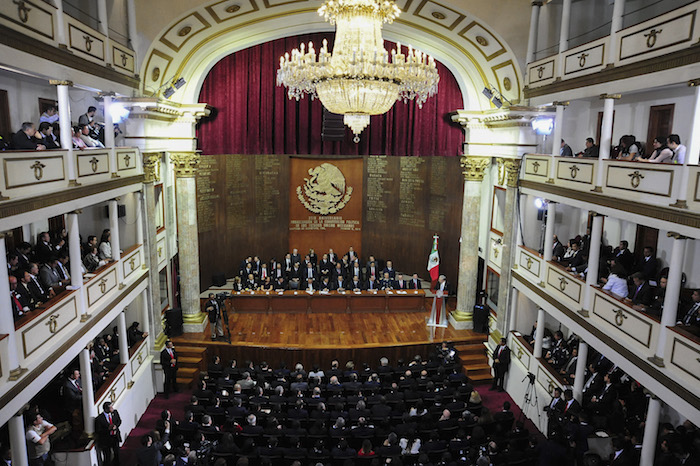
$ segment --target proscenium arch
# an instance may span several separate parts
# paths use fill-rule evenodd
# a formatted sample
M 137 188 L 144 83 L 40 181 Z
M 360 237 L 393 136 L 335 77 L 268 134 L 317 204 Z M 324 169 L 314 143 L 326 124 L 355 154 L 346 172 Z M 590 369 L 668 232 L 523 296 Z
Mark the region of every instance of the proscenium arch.
M 276 39 L 314 32 L 331 32 L 335 29 L 316 13 L 321 1 L 294 0 L 275 6 L 266 1 L 259 7 L 255 0 L 247 0 L 231 5 L 220 0 L 199 6 L 171 23 L 151 46 L 141 67 L 144 94 L 150 94 L 176 77 L 184 77 L 187 83 L 171 97 L 171 101 L 182 103 L 197 103 L 203 83 L 211 68 L 224 57 L 240 50 Z M 454 75 L 462 92 L 464 109 L 485 110 L 492 106 L 481 94 L 482 88 L 494 85 L 504 96 L 515 103 L 521 100 L 521 86 L 522 78 L 517 60 L 507 44 L 478 19 L 467 13 L 431 2 L 431 14 L 423 10 L 424 3 L 407 2 L 405 9 L 395 22 L 384 26 L 384 38 L 410 45 L 433 56 L 447 67 Z

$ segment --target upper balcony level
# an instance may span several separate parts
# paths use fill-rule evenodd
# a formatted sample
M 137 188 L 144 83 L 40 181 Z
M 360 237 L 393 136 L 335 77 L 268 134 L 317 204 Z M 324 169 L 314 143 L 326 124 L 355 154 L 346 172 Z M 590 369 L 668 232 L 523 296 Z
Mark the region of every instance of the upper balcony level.
M 548 2 L 538 9 L 539 19 L 531 36 L 529 57 L 533 61 L 527 62 L 525 95 L 529 98 L 575 89 L 585 95 L 581 88 L 597 86 L 610 82 L 655 73 L 653 86 L 672 84 L 694 79 L 691 66 L 700 60 L 697 47 L 700 31 L 697 20 L 700 2 L 687 0 L 612 2 L 595 0 L 579 1 Z M 650 80 L 638 80 L 625 86 L 625 90 L 641 89 L 651 87 Z M 590 95 L 608 92 L 594 89 Z M 569 13 L 562 5 L 570 4 Z M 673 73 L 663 72 L 673 69 Z
M 132 37 L 135 33 L 135 25 L 129 24 L 128 17 L 134 18 L 133 12 L 126 11 L 133 2 L 113 2 L 109 9 L 106 1 L 87 2 L 76 0 L 25 0 L 0 2 L 0 44 L 30 53 L 35 56 L 134 87 L 138 87 L 137 58 L 131 43 Z
M 602 160 L 589 158 L 555 157 L 549 155 L 531 154 L 525 156 L 522 166 L 520 183 L 525 192 L 544 195 L 555 201 L 563 201 L 577 207 L 593 208 L 589 204 L 596 206 L 601 213 L 616 211 L 618 217 L 622 211 L 638 223 L 656 222 L 658 228 L 669 228 L 669 221 L 675 230 L 691 237 L 697 237 L 697 230 L 700 226 L 700 167 L 695 165 L 661 164 L 622 161 L 613 159 Z

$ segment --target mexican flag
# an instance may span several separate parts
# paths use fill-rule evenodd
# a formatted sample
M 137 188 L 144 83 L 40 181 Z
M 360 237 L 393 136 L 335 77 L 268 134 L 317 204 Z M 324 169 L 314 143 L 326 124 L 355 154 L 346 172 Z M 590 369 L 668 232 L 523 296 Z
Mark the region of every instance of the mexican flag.
M 429 271 L 432 283 L 436 282 L 439 276 L 439 265 L 440 261 L 438 251 L 438 234 L 433 237 L 433 243 L 431 252 L 428 259 L 427 270 Z

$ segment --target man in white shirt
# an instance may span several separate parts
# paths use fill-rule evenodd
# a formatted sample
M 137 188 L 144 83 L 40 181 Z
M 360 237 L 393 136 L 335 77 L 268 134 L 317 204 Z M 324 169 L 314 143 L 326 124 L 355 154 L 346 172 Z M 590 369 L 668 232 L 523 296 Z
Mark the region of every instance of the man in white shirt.
M 31 422 L 26 431 L 26 435 L 28 450 L 28 456 L 31 464 L 36 465 L 43 465 L 48 460 L 51 446 L 49 436 L 57 430 L 55 426 L 44 420 L 41 414 L 36 413 L 30 420 Z
M 683 165 L 685 163 L 686 151 L 686 146 L 681 144 L 680 137 L 676 134 L 670 134 L 667 139 L 667 144 L 669 148 L 674 152 L 673 159 L 675 163 Z

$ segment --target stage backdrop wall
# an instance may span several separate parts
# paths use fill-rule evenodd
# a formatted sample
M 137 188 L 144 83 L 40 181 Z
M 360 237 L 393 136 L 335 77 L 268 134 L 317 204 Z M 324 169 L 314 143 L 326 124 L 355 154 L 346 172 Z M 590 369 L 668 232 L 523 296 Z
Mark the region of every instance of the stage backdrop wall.
M 440 235 L 441 272 L 455 285 L 457 280 L 463 185 L 459 157 L 398 157 L 388 156 L 352 157 L 300 157 L 284 155 L 203 155 L 197 175 L 201 289 L 206 289 L 212 284 L 212 275 L 222 273 L 231 278 L 237 273 L 242 260 L 249 255 L 259 255 L 263 261 L 281 257 L 296 246 L 303 255 L 313 246 L 319 256 L 332 247 L 336 253 L 343 255 L 351 244 L 364 260 L 371 254 L 379 260 L 392 260 L 398 270 L 428 279 L 426 267 L 434 233 Z M 338 193 L 332 200 L 314 193 Z M 329 209 L 327 214 L 309 211 L 320 207 Z

